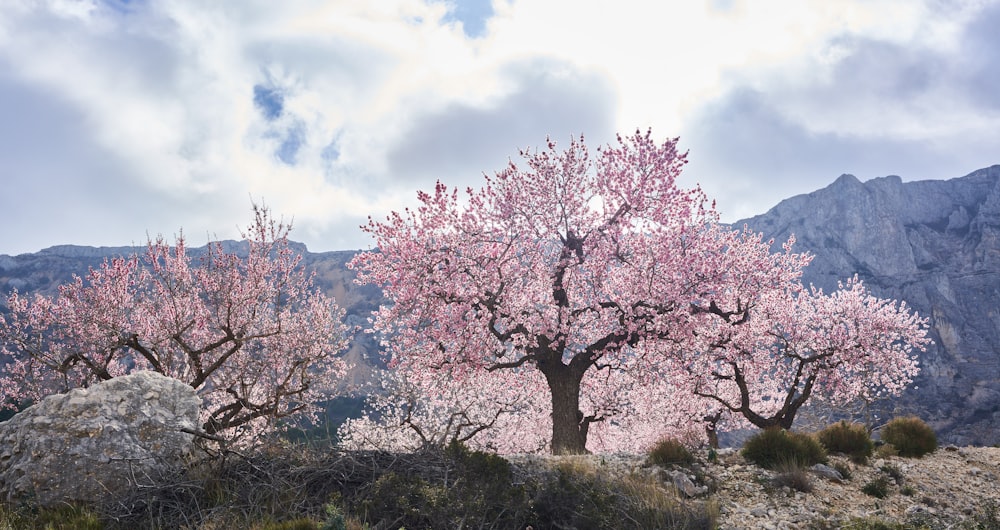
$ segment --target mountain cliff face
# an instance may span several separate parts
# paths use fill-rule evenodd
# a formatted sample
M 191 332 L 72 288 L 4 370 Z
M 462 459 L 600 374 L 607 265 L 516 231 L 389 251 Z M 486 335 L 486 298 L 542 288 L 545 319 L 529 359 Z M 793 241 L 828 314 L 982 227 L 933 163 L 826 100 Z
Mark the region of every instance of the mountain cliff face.
M 815 259 L 805 272 L 804 280 L 828 291 L 837 287 L 837 282 L 857 274 L 877 296 L 903 300 L 920 314 L 930 318 L 930 332 L 935 344 L 920 356 L 921 372 L 912 388 L 891 406 L 898 411 L 917 413 L 935 427 L 943 439 L 954 444 L 1000 444 L 1000 233 L 1000 166 L 992 166 L 955 180 L 904 182 L 897 176 L 879 178 L 863 183 L 851 175 L 843 175 L 827 188 L 785 200 L 765 214 L 735 223 L 764 233 L 778 244 L 794 233 L 797 250 L 813 252 Z

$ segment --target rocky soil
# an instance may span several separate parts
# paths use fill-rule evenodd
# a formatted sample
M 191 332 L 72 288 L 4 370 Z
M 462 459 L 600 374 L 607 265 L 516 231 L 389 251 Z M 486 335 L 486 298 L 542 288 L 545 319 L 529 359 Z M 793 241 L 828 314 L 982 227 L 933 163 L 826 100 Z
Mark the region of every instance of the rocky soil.
M 951 446 L 919 459 L 893 457 L 872 459 L 867 465 L 852 464 L 845 457 L 831 456 L 831 462 L 851 466 L 850 480 L 831 480 L 810 472 L 814 491 L 805 493 L 774 485 L 774 473 L 746 463 L 737 453 L 724 455 L 719 463 L 706 465 L 706 474 L 718 481 L 715 496 L 719 503 L 721 529 L 753 528 L 776 529 L 837 527 L 853 518 L 874 518 L 894 522 L 903 522 L 935 528 L 948 528 L 977 515 L 982 515 L 1000 502 L 1000 448 L 969 447 L 959 448 Z M 864 493 L 862 488 L 880 476 L 889 478 L 888 495 L 880 499 Z M 890 477 L 896 469 L 902 477 L 897 480 Z
M 708 462 L 704 451 L 698 455 L 698 462 L 688 466 L 666 469 L 648 465 L 640 455 L 593 455 L 585 457 L 508 457 L 514 465 L 537 465 L 539 460 L 558 460 L 562 458 L 587 458 L 598 468 L 607 469 L 609 473 L 653 473 L 666 484 L 677 488 L 677 495 L 695 502 L 712 502 L 718 509 L 720 530 L 751 529 L 834 529 L 864 522 L 906 523 L 910 528 L 967 528 L 977 518 L 991 513 L 1000 521 L 1000 448 L 948 446 L 920 459 L 892 456 L 872 459 L 865 465 L 853 464 L 845 456 L 829 456 L 830 467 L 848 466 L 850 479 L 829 478 L 814 469 L 806 472 L 813 491 L 801 492 L 779 483 L 776 472 L 762 469 L 746 461 L 737 451 L 722 449 L 715 462 Z M 888 484 L 886 497 L 879 499 L 863 492 L 865 485 L 884 476 Z

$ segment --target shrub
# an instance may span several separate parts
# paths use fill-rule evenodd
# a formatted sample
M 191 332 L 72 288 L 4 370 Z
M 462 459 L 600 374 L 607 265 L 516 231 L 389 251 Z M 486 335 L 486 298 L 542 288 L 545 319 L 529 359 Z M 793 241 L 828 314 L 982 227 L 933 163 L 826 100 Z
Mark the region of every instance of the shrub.
M 540 528 L 661 528 L 699 530 L 716 528 L 717 510 L 712 504 L 683 503 L 657 479 L 648 475 L 613 476 L 585 459 L 568 459 L 558 463 L 539 483 L 533 501 L 535 511 L 532 526 Z
M 865 463 L 872 454 L 874 449 L 874 445 L 865 426 L 860 424 L 841 421 L 823 429 L 817 434 L 817 438 L 827 451 L 848 455 L 855 463 Z
M 73 504 L 62 504 L 49 507 L 38 507 L 23 505 L 17 507 L 6 504 L 0 504 L 0 528 L 6 529 L 27 528 L 43 528 L 47 530 L 101 530 L 104 526 L 97 515 L 87 507 Z
M 884 475 L 879 475 L 871 481 L 865 484 L 862 488 L 862 492 L 870 496 L 882 499 L 889 495 L 889 479 Z
M 468 450 L 462 443 L 452 442 L 442 453 L 449 472 L 445 477 L 390 471 L 380 476 L 374 483 L 370 492 L 358 505 L 354 512 L 366 514 L 368 518 L 375 517 L 384 524 L 398 525 L 408 528 L 456 528 L 465 526 L 474 527 L 509 527 L 519 525 L 530 509 L 528 493 L 524 486 L 513 484 L 513 472 L 509 462 L 494 454 Z M 425 453 L 429 461 L 440 457 L 439 449 Z
M 936 450 L 937 446 L 936 434 L 925 422 L 914 416 L 895 418 L 883 427 L 881 431 L 881 439 L 885 442 L 892 445 L 902 457 L 921 457 Z
M 840 473 L 844 480 L 850 480 L 853 475 L 851 467 L 847 464 L 843 462 L 834 462 L 831 466 L 835 469 Z
M 779 487 L 788 487 L 799 492 L 808 493 L 813 490 L 813 485 L 809 475 L 805 468 L 796 462 L 787 462 L 776 466 L 777 473 L 773 480 L 774 484 Z
M 666 438 L 656 443 L 650 450 L 648 454 L 648 459 L 651 464 L 663 466 L 672 464 L 683 465 L 692 464 L 695 460 L 693 455 L 684 444 L 674 438 Z
M 878 469 L 883 473 L 894 481 L 897 485 L 902 484 L 904 477 L 902 470 L 898 466 L 891 464 L 884 464 Z
M 1000 530 L 1000 506 L 994 501 L 989 501 L 983 508 L 981 512 L 974 514 L 971 519 L 961 527 L 964 528 L 979 530 Z
M 878 458 L 887 458 L 895 456 L 899 456 L 899 451 L 892 445 L 887 443 L 883 443 L 877 446 L 875 452 L 875 456 Z
M 814 438 L 808 435 L 786 431 L 782 429 L 773 428 L 761 431 L 747 440 L 742 450 L 743 457 L 765 469 L 775 469 L 777 466 L 793 462 L 802 467 L 807 467 L 826 461 L 826 454 L 821 444 Z
M 338 494 L 333 496 L 330 502 L 324 505 L 324 510 L 326 513 L 326 519 L 318 530 L 347 530 L 347 519 L 339 506 L 340 496 Z

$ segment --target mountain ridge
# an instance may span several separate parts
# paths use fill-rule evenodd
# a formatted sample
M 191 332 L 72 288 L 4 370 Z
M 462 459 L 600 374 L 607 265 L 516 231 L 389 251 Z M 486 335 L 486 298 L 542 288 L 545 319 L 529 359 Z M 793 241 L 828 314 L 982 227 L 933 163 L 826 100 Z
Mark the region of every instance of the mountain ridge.
M 929 320 L 930 334 L 935 343 L 920 355 L 921 374 L 893 407 L 921 415 L 952 443 L 990 445 L 1000 442 L 1000 318 L 995 302 L 1000 298 L 1000 165 L 994 165 L 955 179 L 905 182 L 893 175 L 864 182 L 845 174 L 823 189 L 784 200 L 764 214 L 736 222 L 735 227 L 745 224 L 779 244 L 795 234 L 796 250 L 814 253 L 813 263 L 804 271 L 803 281 L 829 291 L 856 273 L 877 296 L 901 300 Z

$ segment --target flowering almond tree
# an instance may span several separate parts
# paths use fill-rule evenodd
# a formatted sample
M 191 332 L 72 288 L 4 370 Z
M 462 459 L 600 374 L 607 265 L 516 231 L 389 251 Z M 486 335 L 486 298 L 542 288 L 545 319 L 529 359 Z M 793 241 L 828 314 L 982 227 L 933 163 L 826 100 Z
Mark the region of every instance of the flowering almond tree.
M 837 405 L 859 398 L 867 401 L 885 395 L 898 395 L 919 371 L 913 350 L 924 351 L 930 341 L 926 335 L 926 320 L 910 313 L 905 303 L 873 297 L 856 277 L 828 295 L 815 288 L 809 290 L 795 286 L 768 293 L 757 302 L 748 322 L 742 326 L 721 326 L 707 319 L 698 335 L 705 340 L 689 364 L 695 394 L 712 400 L 724 410 L 740 415 L 749 423 L 761 428 L 775 427 L 790 428 L 799 409 L 815 394 Z
M 210 243 L 198 261 L 189 256 L 183 235 L 170 247 L 161 236 L 149 241 L 145 256 L 118 257 L 60 287 L 58 296 L 26 298 L 15 292 L 8 297 L 9 318 L 0 320 L 0 351 L 8 359 L 0 376 L 0 391 L 7 407 L 138 370 L 152 370 L 187 382 L 204 398 L 202 425 L 207 434 L 235 441 L 250 439 L 276 428 L 279 419 L 308 416 L 317 411 L 313 404 L 344 375 L 345 365 L 336 355 L 344 348 L 346 331 L 340 309 L 320 292 L 300 266 L 301 257 L 291 249 L 287 238 L 291 225 L 274 221 L 266 208 L 254 206 L 254 221 L 244 235 L 248 250 L 245 256 L 226 250 L 221 242 Z
M 685 161 L 674 140 L 657 143 L 647 134 L 637 133 L 601 149 L 593 161 L 581 137 L 562 152 L 550 141 L 545 151 L 523 153 L 526 169 L 512 163 L 477 190 L 460 191 L 438 183 L 433 193 L 420 192 L 418 209 L 392 213 L 384 222 L 370 221 L 365 228 L 376 240 L 379 251 L 359 254 L 350 264 L 358 271 L 359 282 L 378 284 L 392 303 L 376 312 L 374 330 L 381 332 L 394 366 L 404 365 L 415 371 L 446 371 L 455 381 L 476 381 L 485 372 L 536 370 L 544 381 L 550 408 L 551 450 L 555 453 L 584 453 L 591 427 L 623 411 L 603 395 L 581 395 L 581 389 L 603 387 L 582 384 L 587 376 L 614 381 L 617 370 L 665 373 L 678 369 L 677 353 L 694 339 L 700 321 L 709 318 L 731 327 L 746 323 L 758 294 L 796 282 L 810 257 L 790 252 L 771 254 L 770 244 L 754 233 L 729 230 L 719 225 L 716 212 L 699 189 L 683 190 L 674 183 Z M 534 385 L 535 377 L 523 377 L 509 383 Z

